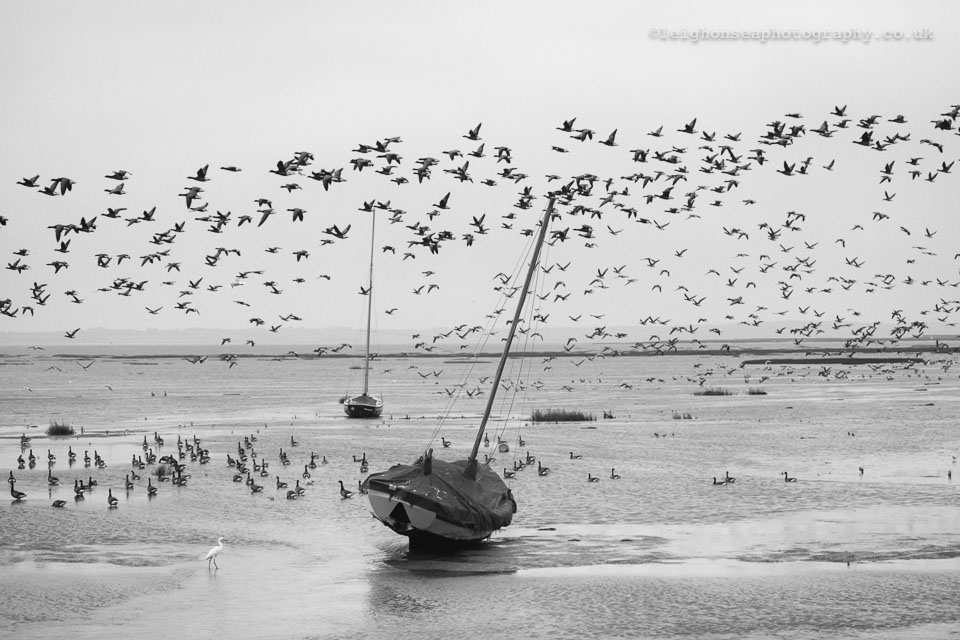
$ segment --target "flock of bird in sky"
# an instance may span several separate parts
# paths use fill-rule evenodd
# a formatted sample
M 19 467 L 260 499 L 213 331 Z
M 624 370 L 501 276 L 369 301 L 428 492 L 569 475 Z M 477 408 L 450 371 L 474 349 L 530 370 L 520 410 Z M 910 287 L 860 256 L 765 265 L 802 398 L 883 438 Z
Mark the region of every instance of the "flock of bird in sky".
M 390 315 L 450 289 L 435 277 L 450 264 L 439 259 L 449 254 L 485 273 L 504 302 L 518 291 L 517 279 L 483 258 L 473 262 L 471 247 L 505 245 L 507 237 L 532 236 L 549 194 L 556 198 L 546 256 L 562 253 L 561 260 L 541 260 L 531 325 L 594 325 L 566 340 L 568 350 L 586 342 L 617 340 L 620 349 L 671 350 L 688 340 L 704 349 L 706 340 L 724 341 L 722 325 L 761 326 L 798 344 L 824 334 L 844 336 L 848 349 L 953 330 L 960 303 L 956 245 L 934 217 L 916 214 L 928 200 L 951 201 L 942 191 L 953 188 L 958 104 L 916 122 L 901 115 L 852 114 L 844 105 L 812 118 L 790 112 L 766 124 L 757 137 L 708 129 L 700 119 L 655 127 L 628 142 L 617 128 L 603 136 L 574 117 L 557 124 L 547 157 L 574 155 L 591 145 L 631 171 L 564 175 L 527 172 L 511 147 L 489 141 L 482 123 L 466 129 L 454 145 L 411 161 L 399 136 L 359 143 L 346 165 L 318 167 L 314 152 L 298 151 L 270 165 L 274 192 L 255 194 L 242 212 L 222 211 L 208 193 L 212 184 L 229 181 L 230 192 L 243 192 L 246 167 L 205 164 L 184 175 L 179 205 L 134 203 L 138 177 L 126 168 L 106 171 L 100 184 L 31 172 L 15 184 L 36 194 L 36 211 L 0 212 L 0 236 L 6 255 L 0 311 L 20 331 L 44 313 L 60 319 L 66 339 L 82 336 L 84 327 L 71 320 L 73 304 L 105 307 L 107 297 L 125 299 L 119 309 L 146 324 L 149 317 L 179 315 L 184 326 L 210 308 L 222 318 L 245 321 L 250 331 L 235 342 L 254 346 L 258 331 L 278 333 L 285 327 L 322 320 L 300 311 L 323 283 L 348 276 L 360 283 L 358 295 L 372 294 L 365 281 L 370 213 L 379 212 L 377 272 L 408 279 L 405 287 L 376 284 L 378 297 L 393 303 L 383 313 Z M 840 184 L 855 184 L 863 173 L 875 186 L 865 210 L 819 212 L 778 208 L 781 194 L 803 192 L 796 183 L 843 168 L 856 175 Z M 636 333 L 608 331 L 604 314 L 590 314 L 593 298 L 643 300 L 646 309 L 658 309 L 666 299 L 684 314 L 674 319 L 653 311 L 632 320 Z M 355 182 L 374 196 L 355 202 L 363 218 L 312 209 L 324 197 L 346 187 Z M 412 334 L 413 349 L 425 351 L 483 330 L 474 317 L 431 336 Z M 104 195 L 100 211 L 78 214 L 63 205 L 53 221 L 47 205 L 91 189 Z M 481 185 L 506 195 L 511 204 L 496 212 L 477 211 L 472 190 Z M 903 303 L 862 314 L 851 302 L 885 292 Z M 328 246 L 351 243 L 350 259 L 316 268 Z M 399 203 L 416 191 L 431 205 L 407 211 Z M 23 246 L 20 239 L 36 237 L 36 225 L 46 226 L 45 240 L 35 246 Z M 706 247 L 723 252 L 723 263 L 695 254 Z M 764 174 L 763 186 L 750 190 L 757 174 Z M 879 262 L 862 257 L 872 252 L 883 256 Z M 826 236 L 842 224 L 845 233 Z M 626 254 L 630 262 L 608 262 Z M 912 203 L 898 207 L 904 193 Z M 318 355 L 338 347 L 318 347 Z

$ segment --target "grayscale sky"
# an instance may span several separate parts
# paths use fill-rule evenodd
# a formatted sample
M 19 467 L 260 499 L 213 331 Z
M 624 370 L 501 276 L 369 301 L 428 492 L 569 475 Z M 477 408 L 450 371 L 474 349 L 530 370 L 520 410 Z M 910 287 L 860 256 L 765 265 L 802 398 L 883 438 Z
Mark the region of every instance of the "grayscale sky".
M 354 327 L 362 322 L 372 214 L 360 210 L 364 202 L 378 200 L 374 295 L 376 324 L 382 329 L 439 329 L 478 325 L 500 305 L 497 273 L 513 274 L 546 202 L 545 194 L 576 178 L 594 187 L 561 213 L 544 257 L 538 310 L 550 327 L 627 326 L 638 341 L 655 331 L 644 319 L 670 319 L 659 331 L 702 323 L 751 336 L 813 321 L 841 338 L 871 322 L 925 323 L 931 333 L 954 334 L 958 291 L 957 172 L 945 170 L 960 154 L 950 106 L 960 103 L 951 67 L 960 56 L 960 8 L 933 2 L 674 2 L 230 2 L 5 2 L 0 5 L 1 140 L 0 225 L 0 299 L 7 299 L 0 332 L 69 331 L 96 328 L 220 328 L 279 341 L 284 327 Z M 780 145 L 763 142 L 776 121 L 804 129 Z M 269 172 L 301 151 L 312 154 L 313 162 L 286 176 Z M 95 231 L 66 233 L 63 254 L 53 228 L 95 218 Z M 391 137 L 388 150 L 401 156 L 388 176 L 384 154 L 357 150 Z M 325 188 L 310 173 L 341 168 L 344 181 Z M 39 192 L 61 176 L 76 182 L 64 196 Z M 439 160 L 421 184 L 413 170 L 424 156 Z M 105 177 L 118 169 L 130 172 L 122 196 L 106 192 L 122 182 Z M 203 188 L 191 210 L 182 194 L 190 187 Z M 231 213 L 217 233 L 204 217 Z M 276 211 L 261 227 L 261 197 Z M 443 232 L 435 254 L 420 242 Z M 342 239 L 323 232 L 334 226 L 351 229 Z M 188 180 L 207 164 L 209 182 Z M 853 144 L 866 132 L 878 148 Z M 469 160 L 467 181 L 452 172 Z M 359 172 L 351 162 L 361 157 L 373 163 Z M 571 136 L 584 128 L 594 133 L 582 142 Z M 529 187 L 529 209 L 515 206 Z M 940 131 L 932 123 L 944 119 L 954 128 Z M 464 137 L 482 122 L 477 141 Z M 39 174 L 35 187 L 16 184 Z M 826 121 L 829 137 L 813 132 Z M 889 181 L 880 172 L 893 161 Z M 152 220 L 137 219 L 156 206 Z M 558 129 L 573 117 L 572 132 Z M 107 218 L 108 207 L 126 209 Z

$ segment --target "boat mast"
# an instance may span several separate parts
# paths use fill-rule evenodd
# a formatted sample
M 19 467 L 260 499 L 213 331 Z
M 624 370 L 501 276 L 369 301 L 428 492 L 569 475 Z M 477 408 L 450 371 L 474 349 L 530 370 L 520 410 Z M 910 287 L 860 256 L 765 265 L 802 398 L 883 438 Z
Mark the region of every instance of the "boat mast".
M 510 326 L 505 346 L 494 377 L 492 389 L 487 402 L 476 439 L 469 458 L 472 462 L 476 460 L 479 449 L 492 408 L 495 397 L 509 353 L 510 349 L 519 321 L 534 271 L 538 262 L 540 252 L 553 211 L 555 196 L 551 195 L 541 222 L 541 228 L 536 242 L 531 260 L 519 298 L 513 320 Z
M 365 350 L 364 373 L 363 396 L 368 394 L 369 368 L 370 350 L 370 334 L 371 324 L 372 306 L 373 266 L 375 242 L 374 236 L 375 226 L 375 208 L 372 212 L 371 235 L 371 246 L 369 272 L 368 287 L 367 291 L 368 299 L 366 341 Z

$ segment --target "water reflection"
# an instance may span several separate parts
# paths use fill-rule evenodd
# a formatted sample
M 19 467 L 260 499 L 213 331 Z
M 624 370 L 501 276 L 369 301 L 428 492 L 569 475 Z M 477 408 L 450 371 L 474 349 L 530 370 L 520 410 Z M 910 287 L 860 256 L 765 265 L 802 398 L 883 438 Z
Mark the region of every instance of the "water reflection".
M 514 573 L 517 569 L 509 543 L 502 540 L 497 540 L 478 545 L 472 548 L 462 549 L 446 549 L 434 551 L 395 549 L 381 559 L 386 567 L 424 577 L 435 577 L 504 574 Z

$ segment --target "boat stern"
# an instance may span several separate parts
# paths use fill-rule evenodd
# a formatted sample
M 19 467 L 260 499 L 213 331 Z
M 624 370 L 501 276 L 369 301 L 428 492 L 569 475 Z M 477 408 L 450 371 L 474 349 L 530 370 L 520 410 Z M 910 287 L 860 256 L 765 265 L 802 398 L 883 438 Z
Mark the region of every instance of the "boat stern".
M 365 394 L 344 399 L 343 406 L 346 415 L 351 418 L 375 418 L 382 416 L 383 407 L 383 403 L 381 399 Z
M 417 530 L 428 531 L 435 525 L 437 519 L 435 513 L 412 505 L 396 498 L 385 492 L 376 490 L 369 490 L 368 495 L 371 511 L 376 519 L 396 532 L 407 535 Z

